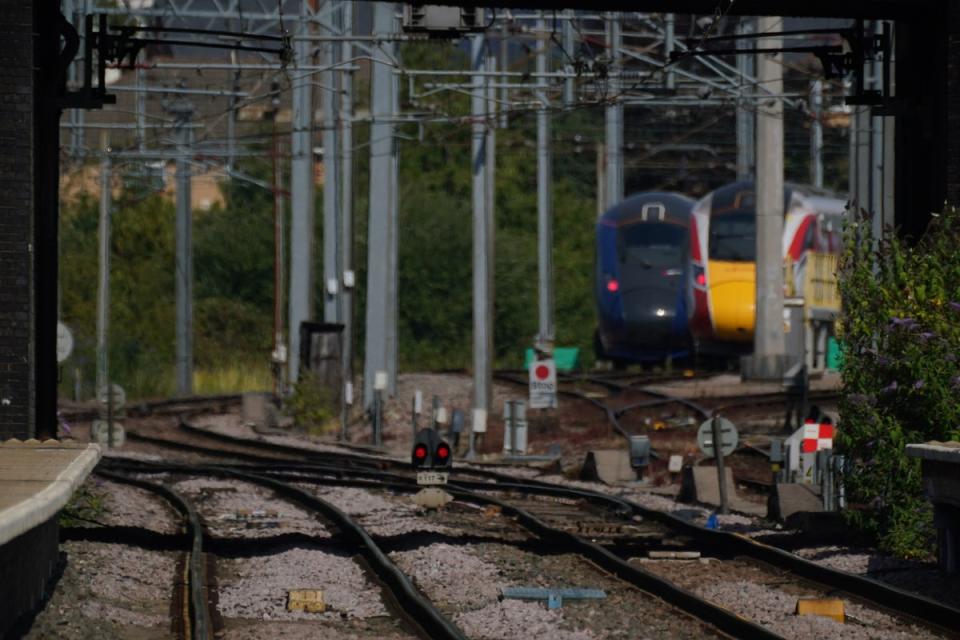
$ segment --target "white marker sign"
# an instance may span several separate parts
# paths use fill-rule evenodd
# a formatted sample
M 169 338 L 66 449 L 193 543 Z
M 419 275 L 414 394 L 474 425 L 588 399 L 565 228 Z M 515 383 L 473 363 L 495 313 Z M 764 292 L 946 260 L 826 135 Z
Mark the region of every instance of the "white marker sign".
M 57 328 L 57 343 L 56 347 L 58 363 L 63 363 L 71 355 L 74 344 L 72 333 L 66 325 L 58 321 Z
M 110 393 L 106 385 L 97 390 L 97 399 L 100 404 L 105 406 L 112 402 L 112 406 L 114 410 L 118 410 L 126 404 L 126 395 L 124 389 L 115 383 L 110 386 Z
M 533 361 L 529 368 L 529 407 L 533 409 L 557 408 L 557 392 L 556 367 L 553 359 Z

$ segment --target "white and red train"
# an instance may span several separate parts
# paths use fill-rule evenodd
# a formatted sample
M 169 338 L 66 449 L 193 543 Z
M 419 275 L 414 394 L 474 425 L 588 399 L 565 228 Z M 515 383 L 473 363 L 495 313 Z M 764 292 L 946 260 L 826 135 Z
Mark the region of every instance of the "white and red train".
M 705 353 L 730 354 L 749 351 L 753 341 L 756 307 L 755 261 L 756 253 L 756 213 L 754 182 L 736 182 L 714 190 L 695 204 L 691 218 L 691 301 L 692 315 L 690 327 L 697 349 Z M 793 262 L 793 291 L 803 296 L 804 273 L 809 254 L 839 254 L 842 247 L 842 225 L 846 209 L 845 201 L 824 191 L 807 186 L 788 184 L 784 190 L 783 256 Z

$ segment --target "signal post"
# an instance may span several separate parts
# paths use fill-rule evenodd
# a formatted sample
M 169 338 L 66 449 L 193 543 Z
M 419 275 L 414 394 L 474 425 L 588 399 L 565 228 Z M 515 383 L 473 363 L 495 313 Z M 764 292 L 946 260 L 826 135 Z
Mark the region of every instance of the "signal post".
M 452 501 L 453 497 L 440 488 L 448 482 L 449 473 L 452 468 L 452 449 L 434 428 L 425 428 L 416 433 L 411 454 L 411 463 L 417 474 L 417 483 L 424 488 L 413 497 L 413 501 L 419 506 L 429 509 L 437 509 Z

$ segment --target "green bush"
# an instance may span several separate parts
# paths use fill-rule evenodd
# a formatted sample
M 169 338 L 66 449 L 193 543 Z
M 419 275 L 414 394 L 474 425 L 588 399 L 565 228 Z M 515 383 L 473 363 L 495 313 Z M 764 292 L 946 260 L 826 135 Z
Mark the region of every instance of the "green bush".
M 952 210 L 936 216 L 922 239 L 913 245 L 888 229 L 877 243 L 872 236 L 869 221 L 852 222 L 846 230 L 846 245 L 840 268 L 840 287 L 844 307 L 841 325 L 843 348 L 843 397 L 841 401 L 837 447 L 850 461 L 845 477 L 849 503 L 848 518 L 883 549 L 904 556 L 920 557 L 929 554 L 933 543 L 932 513 L 922 494 L 919 461 L 905 457 L 905 444 L 960 438 L 960 362 L 960 250 L 960 212 Z
M 339 426 L 339 390 L 328 385 L 323 384 L 314 373 L 305 370 L 293 387 L 293 392 L 285 402 L 285 411 L 293 418 L 296 425 L 311 434 L 318 435 L 334 431 Z

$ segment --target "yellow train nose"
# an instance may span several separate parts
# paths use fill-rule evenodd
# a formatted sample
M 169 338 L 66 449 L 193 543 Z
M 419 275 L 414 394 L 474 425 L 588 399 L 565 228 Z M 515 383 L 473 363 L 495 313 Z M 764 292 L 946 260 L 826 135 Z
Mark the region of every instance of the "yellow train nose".
M 711 263 L 710 268 L 710 291 L 712 318 L 716 338 L 723 341 L 740 342 L 752 342 L 755 325 L 755 270 L 752 263 Z

